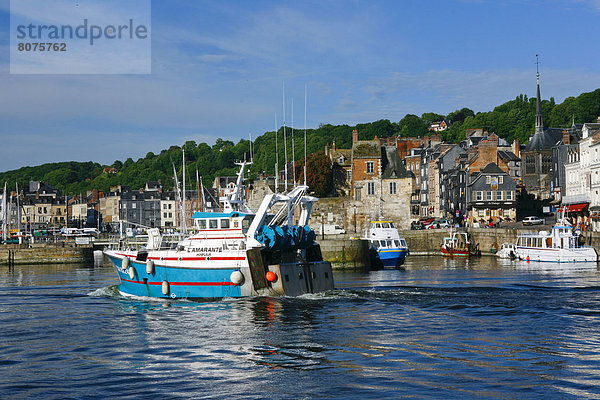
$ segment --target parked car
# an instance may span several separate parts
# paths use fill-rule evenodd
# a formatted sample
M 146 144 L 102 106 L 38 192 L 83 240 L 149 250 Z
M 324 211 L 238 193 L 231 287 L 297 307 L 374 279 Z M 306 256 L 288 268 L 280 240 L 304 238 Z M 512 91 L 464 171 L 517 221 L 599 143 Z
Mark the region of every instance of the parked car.
M 347 231 L 338 225 L 333 225 L 325 224 L 322 228 L 323 228 L 324 234 L 330 235 L 341 234 L 345 234 L 346 232 Z M 321 230 L 321 226 L 317 226 L 317 234 L 321 234 Z
M 448 228 L 452 227 L 452 223 L 448 220 L 444 219 L 437 219 L 425 226 L 425 229 L 433 229 L 444 228 Z
M 525 226 L 528 225 L 532 225 L 545 224 L 545 220 L 535 216 L 528 216 L 530 217 L 526 217 L 522 220 L 522 224 Z

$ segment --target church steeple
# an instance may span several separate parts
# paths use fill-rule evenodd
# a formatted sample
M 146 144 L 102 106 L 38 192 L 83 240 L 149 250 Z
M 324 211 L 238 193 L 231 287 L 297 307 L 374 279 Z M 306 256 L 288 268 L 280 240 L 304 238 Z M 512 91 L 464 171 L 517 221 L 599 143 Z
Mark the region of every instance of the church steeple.
M 543 119 L 541 109 L 541 98 L 540 91 L 539 76 L 540 78 L 539 69 L 539 61 L 537 53 L 536 56 L 536 66 L 537 88 L 536 108 L 535 125 L 535 134 L 539 133 L 543 133 Z

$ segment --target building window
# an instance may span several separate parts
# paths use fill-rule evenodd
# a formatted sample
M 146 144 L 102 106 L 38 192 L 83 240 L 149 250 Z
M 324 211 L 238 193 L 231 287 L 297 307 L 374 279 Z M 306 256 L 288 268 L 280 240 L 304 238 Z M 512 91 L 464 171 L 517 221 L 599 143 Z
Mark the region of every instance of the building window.
M 496 200 L 498 201 L 502 201 L 502 196 L 503 198 L 502 193 L 504 192 L 500 191 L 497 191 L 496 194 Z
M 355 200 L 357 201 L 361 201 L 361 188 L 355 188 Z
M 483 192 L 481 191 L 477 191 L 476 194 L 476 201 L 483 201 Z
M 374 171 L 374 162 L 372 161 L 368 161 L 366 167 L 367 167 L 366 170 L 367 173 L 373 173 Z
M 549 154 L 546 154 L 542 155 L 542 173 L 549 173 L 551 169 L 552 161 L 552 156 Z
M 491 184 L 491 176 L 487 175 L 489 176 L 486 176 L 486 184 Z
M 498 179 L 499 184 L 503 184 L 503 176 L 499 176 Z
M 367 187 L 367 194 L 370 195 L 374 195 L 375 193 L 375 183 L 373 182 L 368 182 Z
M 513 200 L 513 191 L 507 191 L 506 194 L 506 200 L 511 201 Z
M 397 194 L 397 183 L 395 182 L 390 182 L 390 194 L 393 195 Z
M 132 209 L 135 209 L 136 207 L 136 203 L 132 203 L 131 206 Z
M 487 191 L 486 194 L 486 201 L 491 201 L 492 199 L 492 193 L 491 191 Z
M 527 155 L 525 160 L 526 164 L 526 169 L 525 173 L 530 174 L 532 174 L 536 172 L 535 163 L 535 156 L 531 155 Z

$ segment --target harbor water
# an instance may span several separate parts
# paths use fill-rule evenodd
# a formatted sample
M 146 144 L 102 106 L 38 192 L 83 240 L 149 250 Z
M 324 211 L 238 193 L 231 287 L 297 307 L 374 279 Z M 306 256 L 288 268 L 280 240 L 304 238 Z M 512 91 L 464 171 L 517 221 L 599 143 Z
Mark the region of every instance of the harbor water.
M 296 298 L 254 298 L 211 301 L 157 301 L 122 297 L 116 289 L 117 275 L 111 267 L 74 265 L 21 265 L 0 267 L 0 398 L 42 398 L 46 399 L 125 398 L 345 399 L 448 398 L 522 399 L 527 398 L 600 398 L 600 273 L 595 265 L 526 264 L 487 257 L 471 260 L 445 260 L 440 257 L 408 257 L 404 269 L 367 272 L 335 272 L 336 290 L 327 293 Z

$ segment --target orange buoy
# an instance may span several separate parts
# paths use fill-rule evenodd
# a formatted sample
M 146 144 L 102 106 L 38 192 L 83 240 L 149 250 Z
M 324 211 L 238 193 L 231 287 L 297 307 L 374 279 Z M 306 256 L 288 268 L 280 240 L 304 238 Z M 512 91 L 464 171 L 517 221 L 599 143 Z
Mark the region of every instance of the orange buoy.
M 277 280 L 277 276 L 274 272 L 270 271 L 266 273 L 266 277 L 267 281 L 271 282 L 275 282 Z

